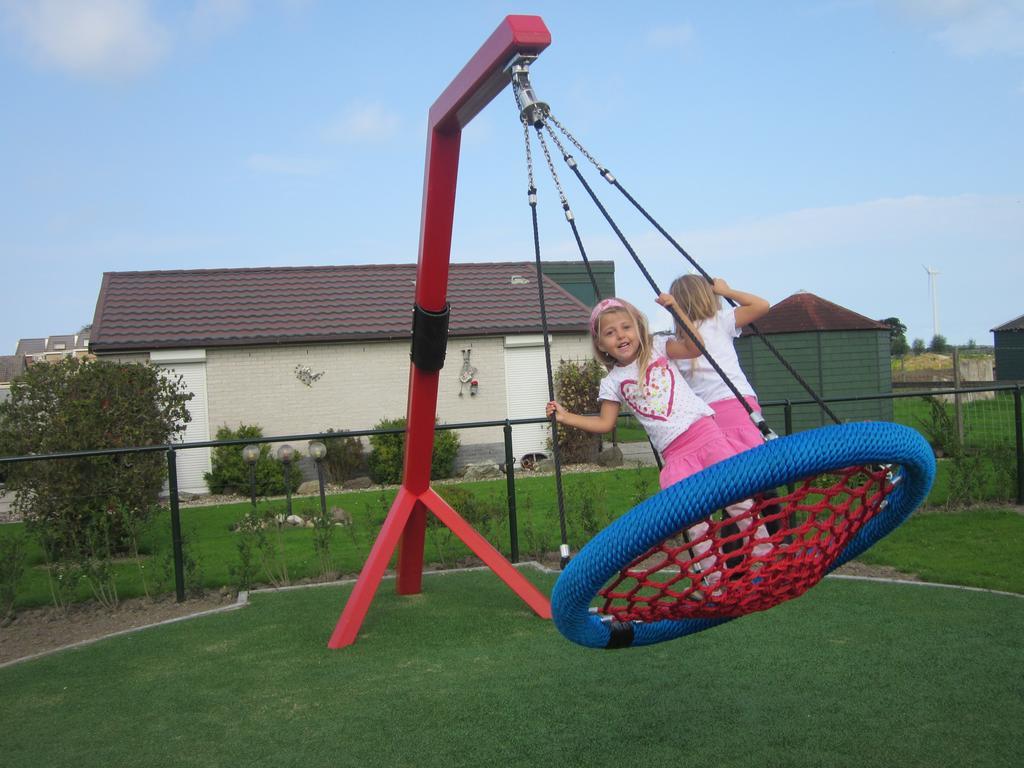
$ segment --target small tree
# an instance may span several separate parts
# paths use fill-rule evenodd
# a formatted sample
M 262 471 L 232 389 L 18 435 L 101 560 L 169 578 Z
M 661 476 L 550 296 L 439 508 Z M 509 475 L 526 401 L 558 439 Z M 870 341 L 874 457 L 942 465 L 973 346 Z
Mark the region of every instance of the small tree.
M 923 339 L 915 338 L 912 343 L 912 347 L 911 347 L 913 355 L 920 355 L 925 352 L 926 347 Z
M 901 356 L 907 353 L 909 347 L 906 337 L 906 326 L 897 317 L 890 317 L 879 321 L 889 326 L 890 332 L 890 350 L 892 356 Z
M 190 420 L 186 403 L 194 396 L 186 391 L 180 376 L 171 378 L 156 368 L 146 365 L 104 361 L 85 361 L 70 356 L 57 363 L 32 365 L 12 383 L 9 401 L 0 404 L 0 453 L 20 455 L 160 445 L 170 442 Z M 115 553 L 127 550 L 125 515 L 144 522 L 154 511 L 166 474 L 166 460 L 162 451 L 73 459 L 27 462 L 8 465 L 7 489 L 14 492 L 14 507 L 44 544 L 50 560 L 90 555 L 89 542 L 101 532 Z
M 928 347 L 929 351 L 938 354 L 943 354 L 949 351 L 949 346 L 945 337 L 940 334 L 933 335 L 933 337 Z
M 569 411 L 582 414 L 593 413 L 598 410 L 598 395 L 601 378 L 605 375 L 605 370 L 594 358 L 585 361 L 561 360 L 554 376 L 556 394 L 560 403 Z M 558 432 L 560 457 L 567 463 L 578 463 L 591 461 L 597 454 L 600 441 L 597 435 L 559 424 Z
M 372 449 L 368 459 L 368 467 L 371 479 L 376 483 L 385 484 L 394 484 L 400 482 L 403 468 L 405 441 L 406 435 L 404 431 L 400 433 L 371 435 L 370 440 Z M 431 479 L 439 479 L 451 477 L 460 442 L 458 435 L 452 430 L 435 430 L 433 452 L 431 459 Z M 384 419 L 375 425 L 375 429 L 404 429 L 406 425 L 406 418 Z
M 323 464 L 327 479 L 332 482 L 339 483 L 366 471 L 367 463 L 362 442 L 358 437 L 334 437 L 323 440 L 327 450 Z M 328 429 L 328 434 L 336 430 Z
M 242 458 L 243 445 L 215 446 L 211 458 L 212 471 L 203 475 L 211 493 L 249 495 L 251 488 L 249 467 Z M 285 491 L 285 472 L 282 464 L 271 456 L 270 444 L 259 444 L 260 454 L 255 466 L 256 492 L 258 496 L 282 495 Z M 217 429 L 216 440 L 248 439 L 257 444 L 264 435 L 261 426 L 240 424 L 235 430 L 225 425 Z M 295 491 L 302 482 L 301 473 L 294 467 L 290 473 L 291 491 Z M 296 451 L 293 464 L 298 461 L 300 455 Z

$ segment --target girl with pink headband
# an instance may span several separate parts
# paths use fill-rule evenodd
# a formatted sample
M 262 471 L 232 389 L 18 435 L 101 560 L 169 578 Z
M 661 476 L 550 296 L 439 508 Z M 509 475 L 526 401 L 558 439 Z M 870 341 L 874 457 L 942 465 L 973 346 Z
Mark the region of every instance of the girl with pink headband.
M 716 424 L 713 410 L 693 392 L 673 360 L 698 357 L 699 351 L 691 340 L 650 334 L 645 316 L 624 299 L 610 298 L 597 303 L 591 315 L 590 328 L 595 355 L 608 371 L 599 386 L 600 413 L 593 417 L 569 412 L 556 401 L 549 402 L 546 409 L 549 418 L 554 417 L 558 423 L 596 434 L 609 433 L 615 427 L 622 403 L 628 405 L 664 460 L 659 480 L 662 489 L 738 452 Z M 712 547 L 708 540 L 699 541 L 709 528 L 705 522 L 689 530 L 698 556 Z M 662 306 L 672 309 L 698 334 L 671 294 L 663 293 L 656 299 Z M 735 517 L 750 507 L 750 500 L 726 508 Z M 738 521 L 743 530 L 749 525 L 749 519 Z M 710 558 L 701 563 L 704 570 L 710 565 Z M 768 536 L 759 528 L 758 537 Z

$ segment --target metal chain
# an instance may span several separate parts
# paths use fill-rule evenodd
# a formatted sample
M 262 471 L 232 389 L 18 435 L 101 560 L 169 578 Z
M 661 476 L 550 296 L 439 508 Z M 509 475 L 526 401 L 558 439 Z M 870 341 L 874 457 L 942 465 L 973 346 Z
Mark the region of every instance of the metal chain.
M 525 149 L 528 177 L 528 186 L 531 195 L 535 195 L 535 185 L 531 144 L 529 132 L 529 125 L 526 120 L 521 119 L 524 133 Z M 519 85 L 513 80 L 513 93 L 516 103 L 517 108 L 521 113 L 522 105 L 519 92 Z
M 537 137 L 546 159 L 547 164 L 564 210 L 569 216 L 569 204 L 560 181 L 541 127 L 536 128 Z
M 572 133 L 567 130 L 549 111 L 547 114 L 547 121 L 554 124 L 559 130 L 594 167 L 603 175 L 611 173 L 601 163 L 597 161 Z M 563 155 L 567 155 L 563 148 Z

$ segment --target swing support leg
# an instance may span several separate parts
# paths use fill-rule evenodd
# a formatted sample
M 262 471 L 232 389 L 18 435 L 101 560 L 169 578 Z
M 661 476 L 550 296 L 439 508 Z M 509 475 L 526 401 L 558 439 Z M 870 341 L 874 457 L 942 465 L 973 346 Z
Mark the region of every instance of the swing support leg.
M 418 363 L 415 348 L 410 373 L 405 458 L 402 485 L 328 644 L 332 649 L 352 645 L 399 540 L 397 591 L 401 594 L 415 594 L 421 591 L 426 519 L 428 509 L 444 523 L 539 615 L 550 619 L 550 602 L 428 486 L 435 427 L 439 373 L 444 358 L 443 346 L 435 366 Z M 462 128 L 508 85 L 511 79 L 509 64 L 518 56 L 536 56 L 550 44 L 550 34 L 539 16 L 508 16 L 449 85 L 430 109 L 420 241 L 415 294 L 416 307 L 426 313 L 441 314 L 445 312 L 460 144 Z

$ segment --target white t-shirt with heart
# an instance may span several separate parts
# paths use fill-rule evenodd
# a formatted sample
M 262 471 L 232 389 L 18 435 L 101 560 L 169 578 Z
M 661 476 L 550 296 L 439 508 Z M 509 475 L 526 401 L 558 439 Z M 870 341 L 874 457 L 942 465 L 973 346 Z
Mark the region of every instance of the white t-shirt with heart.
M 646 431 L 656 449 L 661 452 L 700 418 L 713 415 L 713 410 L 694 393 L 673 361 L 668 358 L 665 349 L 669 337 L 653 336 L 652 357 L 647 369 L 642 386 L 637 383 L 638 367 L 635 362 L 627 366 L 614 366 L 600 382 L 599 399 L 627 404 Z

